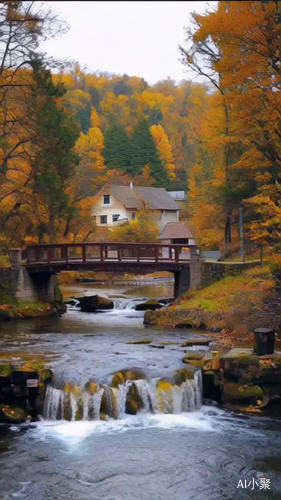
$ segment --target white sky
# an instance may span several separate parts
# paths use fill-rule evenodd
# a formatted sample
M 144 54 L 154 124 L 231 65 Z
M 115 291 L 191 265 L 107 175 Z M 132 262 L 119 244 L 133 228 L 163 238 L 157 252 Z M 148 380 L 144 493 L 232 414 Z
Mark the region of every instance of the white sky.
M 42 43 L 40 49 L 49 55 L 62 59 L 66 58 L 78 61 L 82 67 L 86 66 L 88 72 L 101 71 L 112 73 L 134 75 L 143 77 L 150 85 L 168 77 L 176 81 L 184 79 L 196 79 L 179 61 L 179 55 L 178 44 L 184 44 L 184 27 L 189 25 L 190 11 L 203 12 L 207 6 L 207 1 L 92 1 L 87 2 L 81 1 L 53 1 L 45 3 L 71 26 L 70 31 L 61 37 Z M 208 4 L 213 7 L 217 2 L 212 1 Z

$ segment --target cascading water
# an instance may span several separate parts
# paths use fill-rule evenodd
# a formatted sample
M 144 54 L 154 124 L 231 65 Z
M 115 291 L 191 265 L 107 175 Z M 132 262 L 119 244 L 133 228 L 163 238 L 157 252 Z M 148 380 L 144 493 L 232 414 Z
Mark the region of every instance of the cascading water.
M 144 379 L 128 380 L 116 387 L 112 387 L 105 385 L 100 388 L 96 385 L 96 391 L 93 395 L 85 389 L 75 386 L 74 388 L 58 389 L 48 385 L 44 405 L 43 415 L 46 420 L 98 420 L 102 414 L 105 418 L 112 417 L 116 419 L 122 419 L 126 412 L 126 406 L 128 398 L 129 390 L 134 384 L 140 403 L 138 412 L 147 413 L 166 413 L 177 414 L 188 411 L 188 412 L 196 410 L 200 408 L 202 403 L 202 378 L 201 371 L 197 370 L 192 379 L 187 379 L 180 384 L 173 384 L 158 378 L 154 378 L 150 380 Z
M 121 310 L 135 310 L 136 305 L 141 303 L 145 301 L 147 299 L 142 298 L 142 299 L 128 299 L 121 298 L 119 299 L 114 299 L 114 309 Z

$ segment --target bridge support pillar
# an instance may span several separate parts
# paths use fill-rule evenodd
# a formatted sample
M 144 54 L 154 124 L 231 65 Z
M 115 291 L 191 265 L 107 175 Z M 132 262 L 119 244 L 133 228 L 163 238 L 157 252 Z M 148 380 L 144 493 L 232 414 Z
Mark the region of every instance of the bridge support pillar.
M 197 247 L 191 247 L 190 250 L 191 255 L 190 256 L 190 287 L 191 289 L 199 287 L 201 283 L 201 264 L 199 251 L 197 254 Z
M 185 292 L 190 288 L 190 271 L 189 267 L 185 267 L 180 270 L 175 272 L 174 273 L 174 297 L 177 298 Z

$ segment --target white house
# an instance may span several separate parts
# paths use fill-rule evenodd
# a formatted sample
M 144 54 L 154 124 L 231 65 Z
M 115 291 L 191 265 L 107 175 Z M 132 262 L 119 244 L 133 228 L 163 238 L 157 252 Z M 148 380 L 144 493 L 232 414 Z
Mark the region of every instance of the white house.
M 92 209 L 92 216 L 96 217 L 96 226 L 109 227 L 135 219 L 139 210 L 149 209 L 152 218 L 158 225 L 161 231 L 168 222 L 177 222 L 179 219 L 179 207 L 175 201 L 164 188 L 135 186 L 131 182 L 129 186 L 109 184 L 104 185 L 97 195 L 95 204 Z

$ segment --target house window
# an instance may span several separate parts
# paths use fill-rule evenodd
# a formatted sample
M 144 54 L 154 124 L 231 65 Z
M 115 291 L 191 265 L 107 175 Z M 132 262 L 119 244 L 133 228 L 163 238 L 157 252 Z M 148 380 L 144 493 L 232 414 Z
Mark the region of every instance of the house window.
M 100 217 L 100 224 L 107 224 L 107 215 L 103 215 L 101 216 Z
M 106 194 L 108 195 L 104 195 L 103 197 L 103 201 L 104 205 L 109 205 L 110 203 L 110 195 Z
M 136 216 L 136 213 L 135 212 L 131 212 L 131 220 L 134 220 Z
M 118 221 L 118 220 L 120 216 L 120 214 L 113 214 L 112 217 L 112 222 L 114 222 Z

